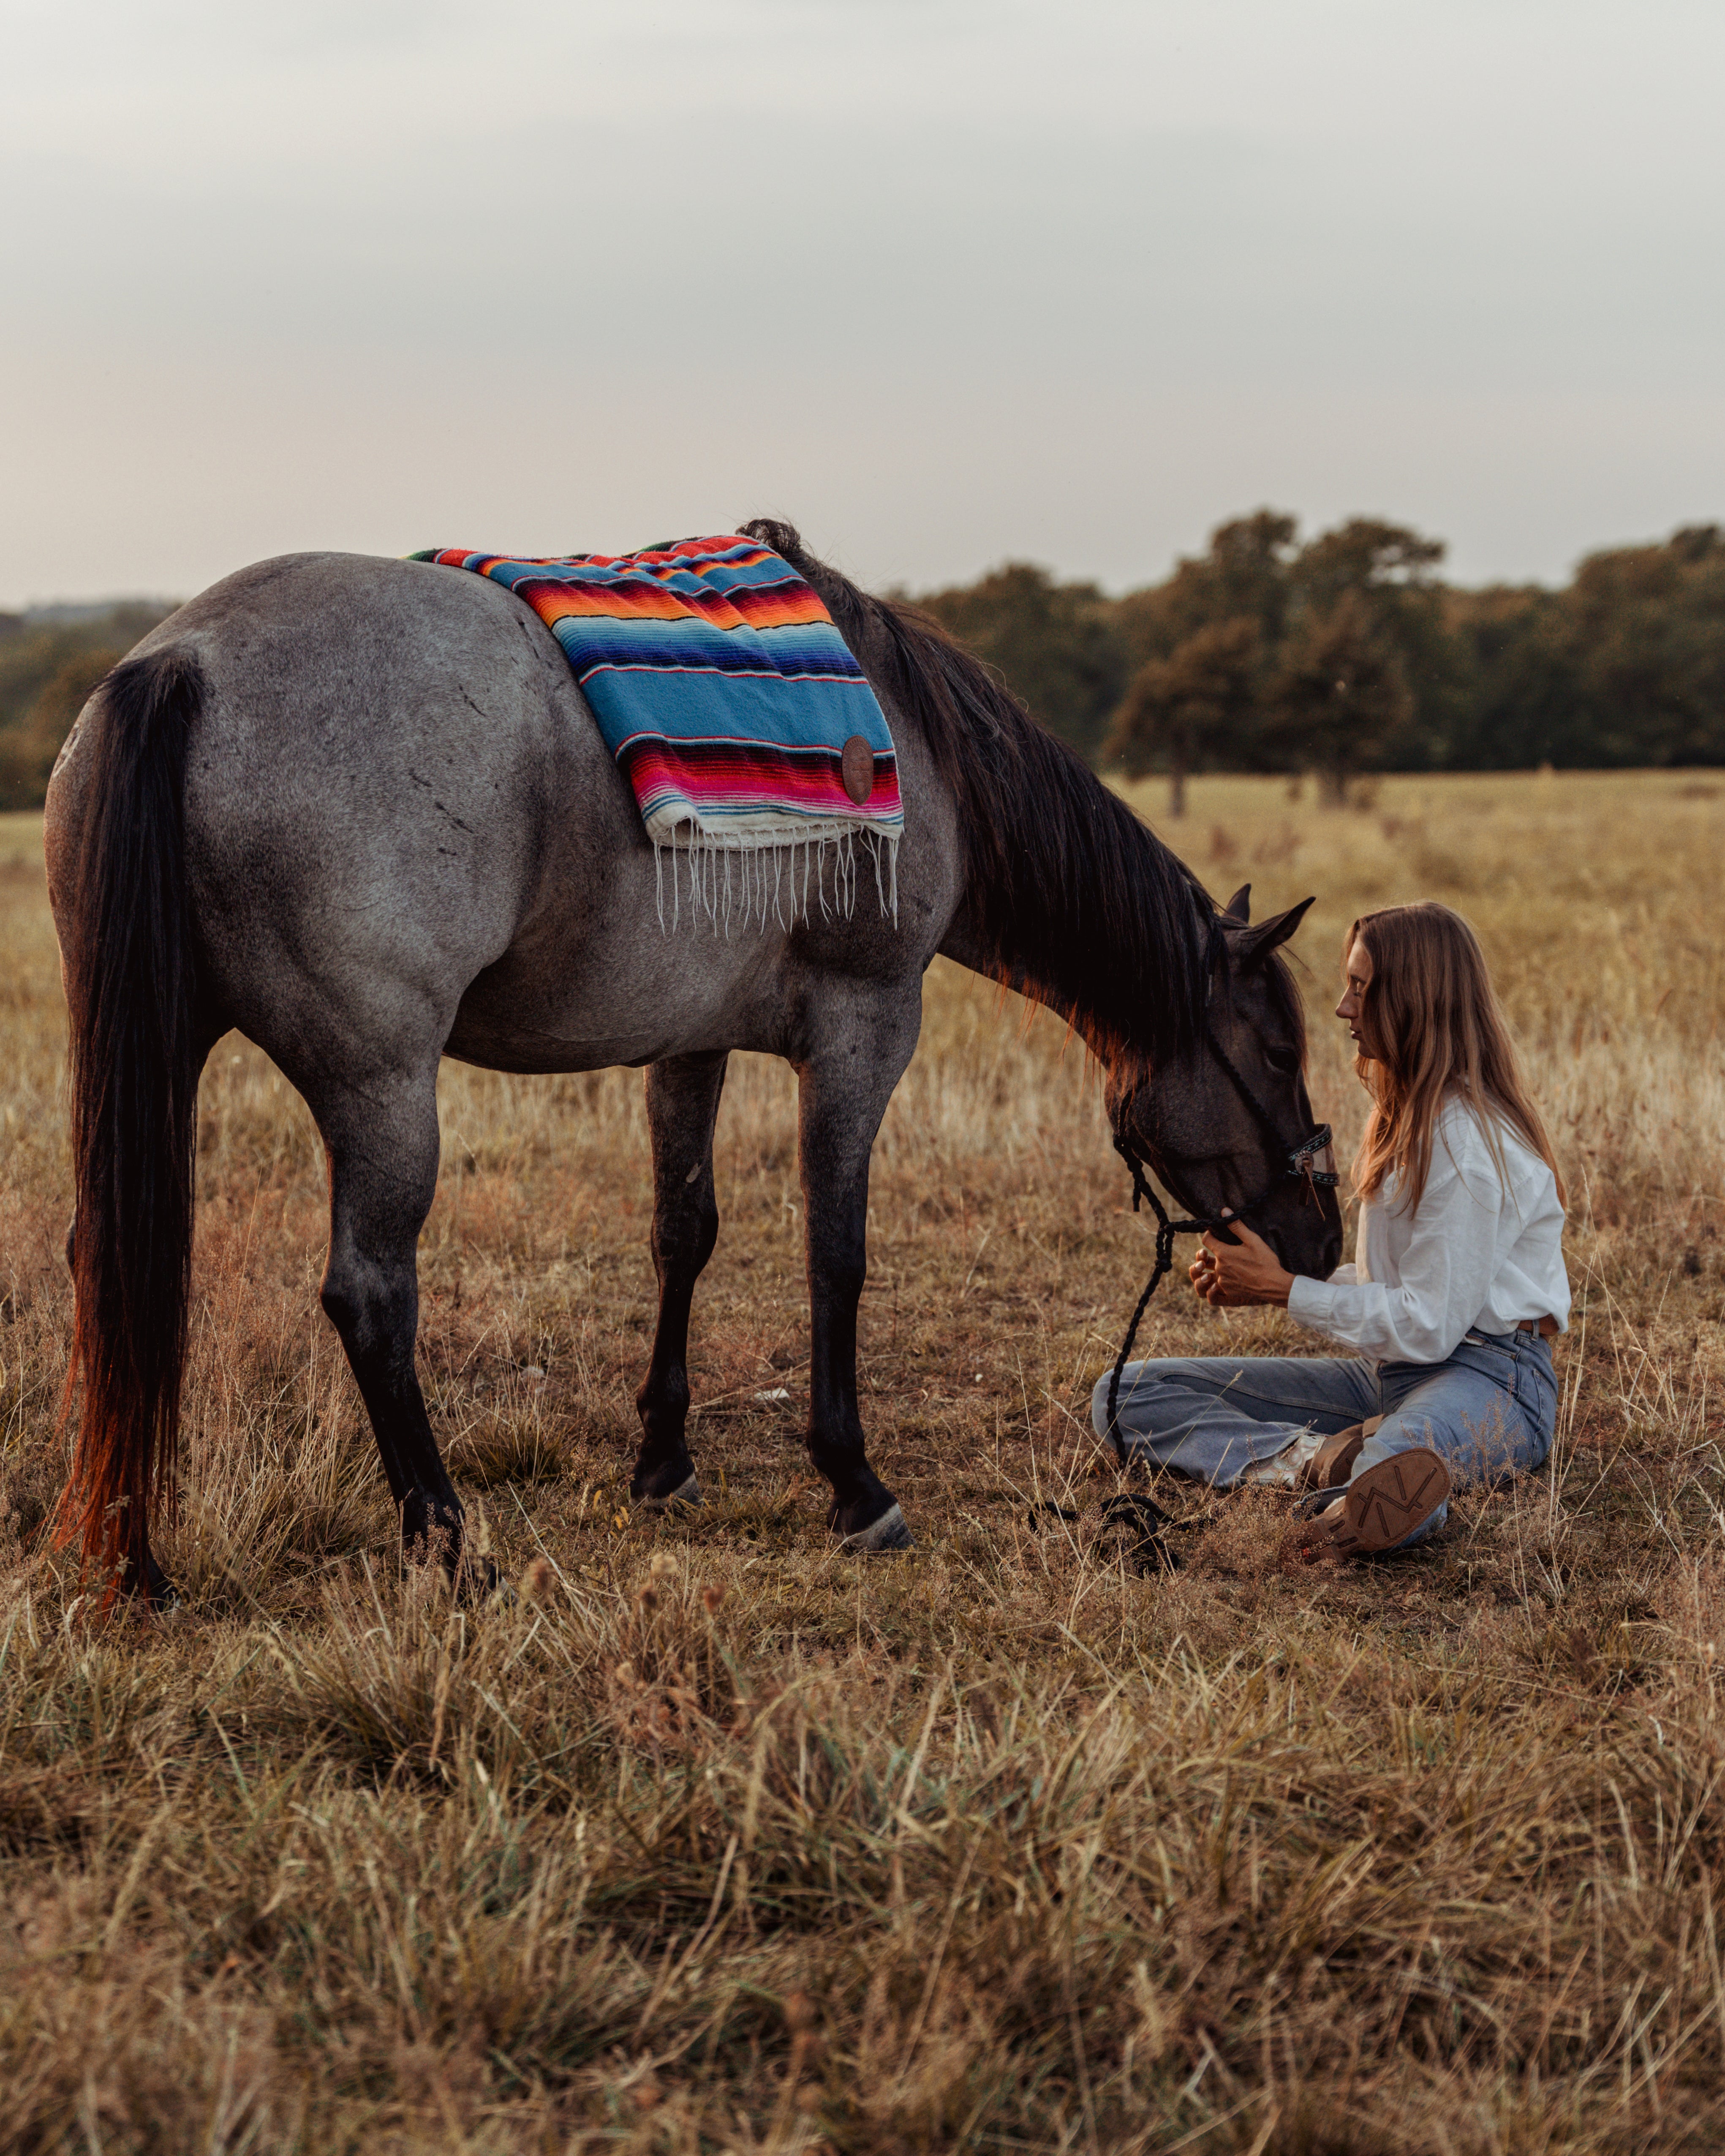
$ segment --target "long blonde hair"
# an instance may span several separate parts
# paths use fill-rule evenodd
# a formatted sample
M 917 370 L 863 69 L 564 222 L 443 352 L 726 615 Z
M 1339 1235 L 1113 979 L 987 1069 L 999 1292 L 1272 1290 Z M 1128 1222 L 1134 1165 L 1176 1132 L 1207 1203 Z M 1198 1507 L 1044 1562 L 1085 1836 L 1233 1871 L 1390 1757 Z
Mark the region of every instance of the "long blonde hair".
M 1343 973 L 1356 939 L 1372 959 L 1373 977 L 1363 996 L 1360 1032 L 1382 1052 L 1375 1058 L 1361 1050 L 1354 1068 L 1373 1101 L 1353 1173 L 1360 1196 L 1373 1195 L 1394 1171 L 1400 1204 L 1409 1211 L 1418 1205 L 1430 1174 L 1437 1120 L 1446 1101 L 1453 1096 L 1476 1110 L 1483 1135 L 1506 1189 L 1508 1179 L 1498 1123 L 1500 1117 L 1553 1169 L 1560 1203 L 1566 1195 L 1543 1123 L 1527 1094 L 1517 1053 L 1475 932 L 1461 916 L 1440 903 L 1425 901 L 1378 909 L 1355 920 L 1343 949 Z

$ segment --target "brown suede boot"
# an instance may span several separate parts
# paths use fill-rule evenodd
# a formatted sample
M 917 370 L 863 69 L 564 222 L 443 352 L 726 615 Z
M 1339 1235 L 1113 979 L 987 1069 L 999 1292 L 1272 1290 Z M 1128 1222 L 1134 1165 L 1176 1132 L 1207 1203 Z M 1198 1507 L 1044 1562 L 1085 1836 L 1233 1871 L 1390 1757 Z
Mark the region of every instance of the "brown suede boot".
M 1385 1417 L 1377 1416 L 1351 1426 L 1327 1439 L 1303 1469 L 1297 1486 L 1302 1490 L 1337 1488 L 1348 1484 L 1363 1444 L 1381 1427 Z

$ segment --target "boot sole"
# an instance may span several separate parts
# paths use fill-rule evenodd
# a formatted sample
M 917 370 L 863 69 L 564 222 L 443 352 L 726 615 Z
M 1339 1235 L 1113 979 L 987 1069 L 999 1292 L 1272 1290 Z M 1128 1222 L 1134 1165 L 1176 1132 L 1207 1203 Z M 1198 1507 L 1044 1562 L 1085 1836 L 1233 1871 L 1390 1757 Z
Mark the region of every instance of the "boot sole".
M 1313 1522 L 1321 1537 L 1342 1555 L 1378 1553 L 1399 1544 L 1428 1520 L 1449 1497 L 1451 1484 L 1447 1466 L 1439 1453 L 1424 1447 L 1397 1453 L 1353 1477 L 1341 1499 Z

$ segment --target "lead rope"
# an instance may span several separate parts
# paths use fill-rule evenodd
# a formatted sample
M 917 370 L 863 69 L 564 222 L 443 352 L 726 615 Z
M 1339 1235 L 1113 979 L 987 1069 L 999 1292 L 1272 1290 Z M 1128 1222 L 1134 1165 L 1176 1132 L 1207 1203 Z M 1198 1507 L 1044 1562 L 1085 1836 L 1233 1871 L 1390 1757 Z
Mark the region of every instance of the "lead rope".
M 1147 1200 L 1158 1219 L 1153 1269 L 1135 1308 L 1111 1376 L 1107 1399 L 1107 1424 L 1105 1435 L 1120 1454 L 1117 1420 L 1117 1403 L 1121 1377 L 1132 1353 L 1144 1313 L 1163 1278 L 1173 1270 L 1174 1239 L 1183 1233 L 1203 1233 L 1221 1224 L 1217 1219 L 1172 1219 L 1143 1174 L 1140 1162 L 1118 1132 L 1112 1142 L 1130 1170 L 1133 1185 L 1132 1209 L 1136 1214 L 1142 1200 Z
M 1172 1219 L 1142 1173 L 1142 1163 L 1118 1128 L 1112 1142 L 1130 1170 L 1133 1188 L 1132 1209 L 1136 1214 L 1142 1200 L 1147 1200 L 1158 1219 L 1154 1266 L 1135 1309 L 1110 1378 L 1106 1436 L 1124 1458 L 1117 1421 L 1119 1383 L 1147 1306 L 1163 1277 L 1173 1270 L 1174 1238 L 1184 1233 L 1202 1234 L 1242 1220 L 1271 1194 L 1274 1183 L 1249 1204 L 1235 1209 L 1230 1215 Z M 1282 1145 L 1275 1119 L 1219 1040 L 1207 1019 L 1204 1028 L 1206 1045 L 1276 1148 Z M 1337 1184 L 1336 1173 L 1315 1169 L 1315 1157 L 1333 1143 L 1330 1126 L 1317 1123 L 1286 1155 L 1289 1175 L 1304 1178 L 1312 1190 Z
M 1202 1234 L 1241 1220 L 1271 1194 L 1267 1190 L 1250 1204 L 1235 1209 L 1230 1215 L 1171 1219 L 1142 1173 L 1142 1163 L 1121 1132 L 1116 1130 L 1112 1143 L 1129 1168 L 1133 1185 L 1132 1209 L 1136 1214 L 1142 1201 L 1147 1200 L 1158 1219 L 1154 1267 L 1137 1305 L 1109 1380 L 1106 1438 L 1122 1453 L 1117 1420 L 1118 1386 L 1144 1314 L 1162 1279 L 1173 1270 L 1174 1238 L 1186 1233 Z M 1287 1154 L 1289 1174 L 1303 1178 L 1312 1188 L 1335 1187 L 1336 1173 L 1315 1169 L 1314 1156 L 1333 1142 L 1329 1126 L 1319 1124 Z M 1207 1045 L 1272 1141 L 1281 1143 L 1275 1121 L 1208 1025 L 1205 1030 Z

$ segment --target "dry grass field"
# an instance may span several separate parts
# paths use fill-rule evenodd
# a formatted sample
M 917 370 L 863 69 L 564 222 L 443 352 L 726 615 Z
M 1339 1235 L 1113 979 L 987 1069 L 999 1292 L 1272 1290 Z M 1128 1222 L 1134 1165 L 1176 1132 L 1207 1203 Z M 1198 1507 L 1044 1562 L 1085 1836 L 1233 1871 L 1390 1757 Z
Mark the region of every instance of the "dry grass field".
M 389 1507 L 335 1337 L 319 1312 L 324 1170 L 306 1111 L 260 1055 L 230 1038 L 205 1075 L 188 1461 L 166 1558 L 188 1603 L 174 1625 L 103 1625 L 41 1532 L 66 1458 L 58 1419 L 69 1327 L 62 1019 L 35 819 L 0 819 L 0 2138 L 12 2151 L 1190 2150 L 1209 2155 L 1717 2149 L 1725 2139 L 1725 1462 L 1720 1424 L 1725 1287 L 1725 787 L 1670 773 L 1386 780 L 1370 805 L 1327 811 L 1269 780 L 1199 780 L 1173 839 L 1221 896 L 1250 877 L 1260 911 L 1321 892 L 1307 928 L 1315 1104 L 1351 1147 L 1360 1105 L 1329 1011 L 1342 929 L 1367 903 L 1443 896 L 1482 932 L 1571 1180 L 1576 1327 L 1558 1353 L 1563 1419 L 1549 1469 L 1507 1493 L 1464 1496 L 1435 1546 L 1389 1565 L 1282 1569 L 1279 1500 L 1182 1494 L 1183 1568 L 1147 1578 L 1088 1524 L 1112 1485 L 1086 1410 L 1150 1260 L 1081 1052 L 952 968 L 930 974 L 923 1042 L 876 1147 L 863 1364 L 873 1455 L 920 1537 L 907 1560 L 837 1557 L 798 1441 L 806 1342 L 789 1073 L 735 1058 L 718 1135 L 721 1240 L 696 1301 L 695 1450 L 711 1503 L 693 1519 L 632 1522 L 624 1498 L 652 1312 L 645 1131 L 636 1074 L 529 1081 L 446 1070 L 442 1186 L 422 1245 L 422 1353 L 433 1414 L 477 1524 L 521 1595 L 475 1613 L 397 1563 Z M 1319 1348 L 1277 1313 L 1217 1317 L 1166 1289 L 1145 1331 L 1149 1353 Z M 1081 1517 L 1033 1526 L 1047 1496 Z

